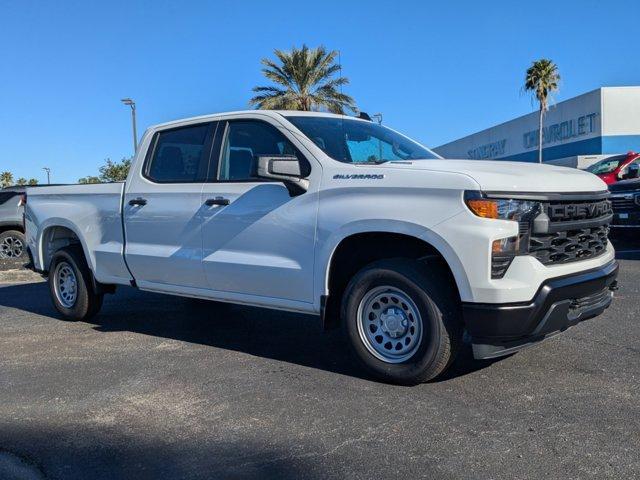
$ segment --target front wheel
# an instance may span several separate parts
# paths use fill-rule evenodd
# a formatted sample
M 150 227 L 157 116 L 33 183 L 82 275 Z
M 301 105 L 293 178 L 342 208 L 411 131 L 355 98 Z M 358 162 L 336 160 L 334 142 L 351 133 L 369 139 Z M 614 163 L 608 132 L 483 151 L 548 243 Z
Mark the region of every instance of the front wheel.
M 92 273 L 88 266 L 81 248 L 75 244 L 59 250 L 54 254 L 50 265 L 48 282 L 53 303 L 55 308 L 66 320 L 86 320 L 95 315 L 102 307 L 103 295 L 94 292 L 92 278 Z
M 342 308 L 342 322 L 357 358 L 376 377 L 384 381 L 406 385 L 412 385 L 428 381 L 443 373 L 455 358 L 462 336 L 462 328 L 457 297 L 447 272 L 439 265 L 422 264 L 411 259 L 390 259 L 372 263 L 356 274 L 349 284 L 344 294 Z

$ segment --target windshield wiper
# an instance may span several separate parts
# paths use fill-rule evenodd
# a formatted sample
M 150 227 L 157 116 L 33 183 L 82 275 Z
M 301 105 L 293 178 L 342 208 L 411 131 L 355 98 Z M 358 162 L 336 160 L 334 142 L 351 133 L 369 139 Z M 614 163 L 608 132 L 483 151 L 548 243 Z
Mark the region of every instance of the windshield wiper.
M 378 160 L 374 161 L 358 162 L 353 162 L 353 164 L 358 165 L 378 165 L 390 162 L 390 160 Z

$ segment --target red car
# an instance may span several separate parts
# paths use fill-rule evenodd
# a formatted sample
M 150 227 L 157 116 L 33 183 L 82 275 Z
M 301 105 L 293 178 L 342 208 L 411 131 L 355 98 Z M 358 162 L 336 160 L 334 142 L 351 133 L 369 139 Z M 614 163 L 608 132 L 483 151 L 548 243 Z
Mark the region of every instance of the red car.
M 609 185 L 629 178 L 629 166 L 632 164 L 640 165 L 640 153 L 629 152 L 625 155 L 620 155 L 614 156 L 601 160 L 590 166 L 586 170 L 598 176 Z

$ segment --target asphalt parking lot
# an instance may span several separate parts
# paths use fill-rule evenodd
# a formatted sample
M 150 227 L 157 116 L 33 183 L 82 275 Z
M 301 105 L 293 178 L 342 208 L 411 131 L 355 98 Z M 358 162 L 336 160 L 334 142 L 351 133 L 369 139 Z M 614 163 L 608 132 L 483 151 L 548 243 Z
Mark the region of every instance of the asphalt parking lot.
M 53 311 L 45 283 L 38 277 L 5 264 L 0 276 L 0 479 L 110 479 L 129 478 L 242 479 L 407 478 L 449 479 L 640 478 L 640 251 L 622 242 L 620 288 L 613 306 L 601 317 L 583 323 L 536 347 L 495 362 L 476 362 L 466 348 L 448 377 L 410 389 L 373 382 L 354 366 L 338 333 L 322 334 L 314 317 L 156 295 L 123 288 L 107 298 L 102 313 L 89 323 L 61 321 Z

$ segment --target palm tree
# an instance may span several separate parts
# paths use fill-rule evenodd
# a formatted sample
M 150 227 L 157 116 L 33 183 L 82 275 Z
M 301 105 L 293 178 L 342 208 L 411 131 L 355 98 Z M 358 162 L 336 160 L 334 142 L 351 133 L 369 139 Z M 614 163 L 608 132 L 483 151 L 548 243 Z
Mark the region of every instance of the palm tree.
M 357 108 L 354 99 L 341 91 L 341 87 L 349 83 L 348 79 L 340 75 L 334 79 L 335 74 L 340 72 L 341 66 L 334 62 L 339 53 L 334 50 L 329 52 L 322 46 L 311 50 L 304 44 L 300 50 L 294 46 L 290 52 L 286 52 L 276 49 L 274 53 L 280 63 L 266 58 L 261 61 L 264 66 L 262 73 L 270 80 L 274 82 L 277 86 L 258 86 L 252 90 L 258 94 L 249 101 L 259 109 L 280 109 L 309 111 L 325 109 L 334 113 L 344 113 L 345 109 L 356 112 Z
M 533 62 L 531 66 L 527 69 L 524 87 L 525 91 L 532 92 L 532 95 L 539 101 L 539 119 L 538 158 L 540 164 L 542 162 L 543 124 L 543 120 L 544 114 L 548 108 L 549 97 L 552 92 L 557 91 L 559 87 L 560 77 L 557 66 L 552 60 L 546 59 L 541 59 Z
M 27 179 L 21 177 L 16 180 L 16 185 L 19 186 L 23 186 L 27 185 Z
M 6 171 L 1 173 L 0 174 L 0 186 L 5 187 L 7 187 L 13 185 L 13 176 L 11 172 Z
M 30 186 L 34 186 L 39 184 L 38 180 L 34 178 L 32 178 L 28 180 L 28 185 Z

